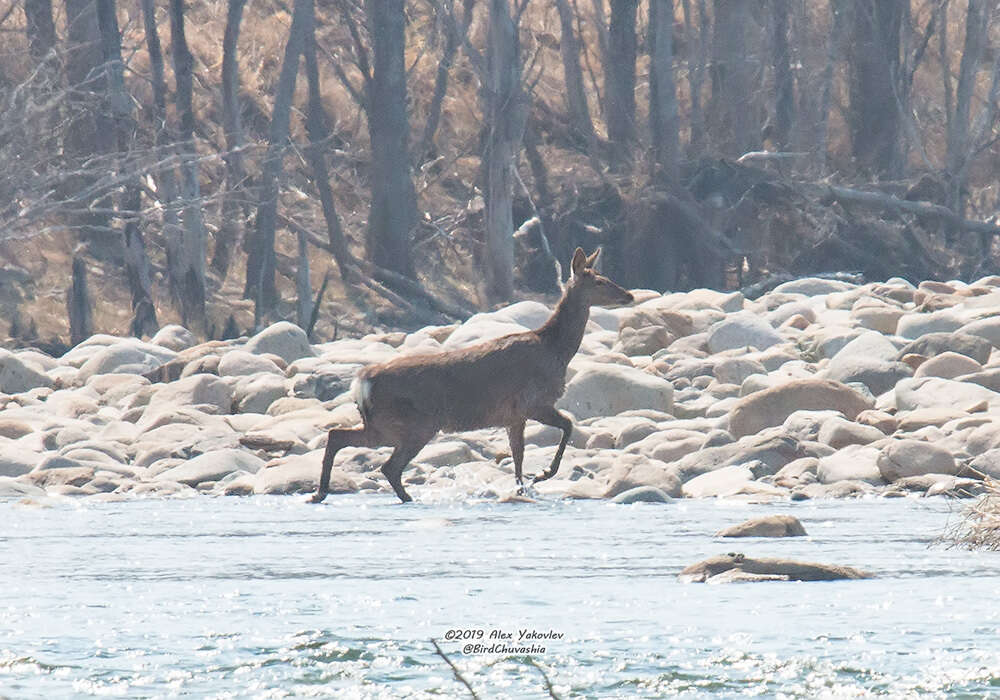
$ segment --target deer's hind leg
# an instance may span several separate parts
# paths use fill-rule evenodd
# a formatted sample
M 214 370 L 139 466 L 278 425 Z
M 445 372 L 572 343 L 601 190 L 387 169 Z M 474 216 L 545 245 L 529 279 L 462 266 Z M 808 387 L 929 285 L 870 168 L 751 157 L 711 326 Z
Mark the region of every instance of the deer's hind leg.
M 413 501 L 402 486 L 402 472 L 409 463 L 433 436 L 433 432 L 429 435 L 411 433 L 406 436 L 401 443 L 397 444 L 393 453 L 383 466 L 381 470 L 388 480 L 398 498 L 404 503 Z
M 318 489 L 311 499 L 311 503 L 319 503 L 323 501 L 328 493 L 333 463 L 336 453 L 342 448 L 351 446 L 356 447 L 373 447 L 371 430 L 366 427 L 353 429 L 333 429 L 329 431 L 327 443 L 322 463 L 322 469 Z
M 531 414 L 530 418 L 540 423 L 561 429 L 563 434 L 556 453 L 547 471 L 534 477 L 533 483 L 549 479 L 557 473 L 562 457 L 571 435 L 573 427 L 572 421 L 568 415 L 552 407 L 546 407 Z

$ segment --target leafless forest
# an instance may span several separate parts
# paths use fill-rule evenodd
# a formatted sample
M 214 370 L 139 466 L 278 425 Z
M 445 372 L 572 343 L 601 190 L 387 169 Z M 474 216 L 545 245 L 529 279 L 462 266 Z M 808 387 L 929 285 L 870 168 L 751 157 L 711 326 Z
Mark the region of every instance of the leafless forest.
M 344 332 L 449 322 L 522 295 L 557 291 L 558 267 L 577 245 L 605 248 L 605 270 L 626 286 L 660 289 L 762 287 L 789 274 L 846 273 L 877 279 L 973 278 L 998 271 L 1000 40 L 1000 4 L 993 0 L 247 0 L 6 0 L 0 6 L 0 327 L 10 342 L 60 350 L 96 332 L 149 336 L 160 325 L 179 321 L 203 337 L 231 337 L 276 319 L 293 320 L 322 340 Z

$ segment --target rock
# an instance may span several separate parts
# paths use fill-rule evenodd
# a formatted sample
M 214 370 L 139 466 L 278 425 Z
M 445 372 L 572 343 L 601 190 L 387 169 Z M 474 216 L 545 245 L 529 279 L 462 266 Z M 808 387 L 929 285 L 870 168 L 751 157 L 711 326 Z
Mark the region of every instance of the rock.
M 739 312 L 728 315 L 725 319 L 714 324 L 708 331 L 707 343 L 711 354 L 738 348 L 752 347 L 762 350 L 783 342 L 782 336 L 764 319 L 751 312 Z
M 456 466 L 477 461 L 483 461 L 483 457 L 472 450 L 466 442 L 459 440 L 449 440 L 426 445 L 414 458 L 411 462 L 425 464 L 433 468 L 447 466 Z
M 983 401 L 996 406 L 1000 400 L 1000 394 L 977 384 L 933 377 L 903 379 L 896 384 L 894 395 L 895 408 L 900 411 L 911 411 L 923 408 L 948 407 L 963 411 Z
M 229 448 L 205 453 L 178 466 L 166 470 L 155 477 L 159 481 L 171 481 L 192 486 L 208 481 L 217 481 L 236 471 L 243 471 L 255 473 L 261 469 L 265 464 L 264 460 L 244 450 Z
M 750 468 L 745 465 L 733 465 L 720 468 L 693 478 L 681 485 L 683 497 L 692 498 L 723 497 L 737 493 L 748 482 L 753 480 L 754 476 Z
M 605 498 L 613 498 L 628 491 L 641 487 L 654 487 L 674 499 L 682 496 L 681 481 L 676 470 L 657 460 L 644 458 L 638 455 L 623 455 L 614 459 L 614 464 L 608 479 L 608 485 L 601 496 Z
M 0 394 L 19 394 L 38 387 L 53 387 L 53 382 L 46 374 L 6 349 L 0 349 Z
M 819 459 L 816 471 L 817 480 L 822 484 L 831 484 L 842 481 L 861 481 L 872 484 L 881 484 L 883 480 L 878 464 L 880 450 L 874 447 L 859 445 L 849 445 L 828 456 Z
M 850 315 L 859 326 L 887 335 L 895 335 L 899 320 L 904 315 L 904 311 L 896 307 L 883 305 L 881 306 L 866 306 L 852 310 Z
M 817 379 L 801 379 L 792 381 L 751 394 L 740 399 L 729 414 L 729 431 L 736 437 L 754 434 L 768 427 L 781 425 L 790 414 L 798 410 L 836 410 L 852 421 L 859 412 L 872 407 L 873 403 L 858 392 L 837 382 Z
M 938 377 L 952 379 L 962 375 L 972 374 L 982 370 L 982 365 L 966 355 L 949 351 L 935 356 L 920 365 L 914 373 L 913 377 Z
M 621 328 L 618 341 L 612 349 L 615 352 L 620 352 L 628 356 L 650 355 L 670 345 L 677 337 L 671 336 L 663 326 L 649 326 L 640 329 L 628 328 Z
M 262 373 L 285 375 L 274 362 L 265 357 L 242 350 L 231 350 L 220 357 L 217 369 L 218 376 L 247 376 Z
M 807 536 L 806 532 L 800 521 L 792 515 L 773 515 L 748 520 L 740 524 L 722 530 L 716 533 L 716 537 L 786 537 Z
M 878 468 L 883 479 L 890 483 L 898 479 L 913 476 L 920 476 L 928 473 L 958 475 L 958 467 L 952 455 L 941 447 L 921 440 L 904 439 L 893 441 L 883 449 L 877 461 Z
M 321 466 L 321 451 L 316 451 L 303 455 L 296 455 L 268 465 L 257 472 L 254 481 L 254 494 L 282 494 L 311 493 L 317 490 Z M 333 494 L 342 493 L 354 493 L 358 491 L 356 481 L 346 472 L 334 467 L 332 471 L 329 492 Z
M 197 338 L 187 329 L 180 325 L 174 324 L 170 324 L 163 327 L 151 338 L 150 342 L 177 352 L 181 351 L 194 346 L 197 344 Z
M 628 409 L 649 408 L 669 413 L 673 410 L 673 387 L 668 381 L 634 368 L 601 363 L 586 362 L 580 364 L 579 369 L 568 384 L 566 390 L 556 406 L 569 411 L 578 419 L 616 415 Z
M 0 438 L 5 438 L 13 440 L 20 438 L 33 432 L 33 428 L 28 424 L 20 420 L 5 418 L 0 418 Z
M 84 381 L 95 375 L 117 373 L 142 375 L 154 370 L 176 357 L 176 353 L 152 344 L 133 339 L 123 339 L 99 349 L 80 367 L 78 378 Z
M 152 395 L 147 408 L 147 412 L 169 408 L 175 409 L 179 406 L 188 406 L 206 404 L 214 406 L 222 413 L 230 413 L 233 395 L 229 385 L 214 375 L 197 374 L 163 385 Z
M 898 322 L 896 333 L 901 337 L 909 339 L 917 339 L 927 334 L 940 332 L 949 333 L 958 329 L 965 324 L 957 313 L 949 308 L 931 313 L 913 313 L 904 315 Z
M 966 324 L 959 329 L 959 332 L 968 335 L 976 336 L 985 340 L 995 347 L 1000 347 L 1000 315 L 989 316 L 989 317 L 976 320 Z
M 993 348 L 990 342 L 980 337 L 960 332 L 946 333 L 942 332 L 926 334 L 906 345 L 898 352 L 898 359 L 910 354 L 919 355 L 929 358 L 948 352 L 955 352 L 971 358 L 981 365 L 987 364 Z
M 856 416 L 855 422 L 863 425 L 874 427 L 887 435 L 894 433 L 897 430 L 899 421 L 896 417 L 886 412 L 872 409 L 863 411 Z
M 25 498 L 34 499 L 44 498 L 46 494 L 44 489 L 29 483 L 17 480 L 13 477 L 7 476 L 0 476 L 0 501 L 20 500 Z
M 829 379 L 843 383 L 859 382 L 864 384 L 877 396 L 889 390 L 901 379 L 912 376 L 912 369 L 907 365 L 896 361 L 899 349 L 881 334 L 871 331 L 863 333 L 846 344 L 832 357 L 825 371 L 825 376 Z
M 754 359 L 743 357 L 736 357 L 732 358 L 725 358 L 714 365 L 712 372 L 719 382 L 731 384 L 742 384 L 747 377 L 756 374 L 766 375 L 767 371 L 762 363 Z
M 715 447 L 706 448 L 686 456 L 674 463 L 681 479 L 685 481 L 704 473 L 726 466 L 753 463 L 759 464 L 755 478 L 775 473 L 787 463 L 801 456 L 799 443 L 790 437 L 770 434 L 748 436 L 732 443 Z
M 233 399 L 237 411 L 241 413 L 266 413 L 271 404 L 276 400 L 287 395 L 286 380 L 284 376 L 264 372 L 251 377 L 246 377 L 237 384 L 233 393 Z
M 678 577 L 682 582 L 712 582 L 713 578 L 733 570 L 756 577 L 765 577 L 764 579 L 753 578 L 750 580 L 775 580 L 820 581 L 872 578 L 872 574 L 852 567 L 830 565 L 775 558 L 751 558 L 737 553 L 710 558 L 685 568 Z
M 775 485 L 790 488 L 815 482 L 819 459 L 815 457 L 804 457 L 788 463 L 774 474 L 772 481 Z
M 618 504 L 647 503 L 669 503 L 672 499 L 664 491 L 654 486 L 639 486 L 620 493 L 613 498 L 612 502 Z
M 818 441 L 837 449 L 854 444 L 868 444 L 885 437 L 885 433 L 875 427 L 845 420 L 837 416 L 824 422 L 818 433 Z
M 788 416 L 782 424 L 783 432 L 799 441 L 817 441 L 822 425 L 834 418 L 843 418 L 838 411 L 829 410 L 817 411 L 807 411 L 803 410 L 794 412 Z
M 980 454 L 969 463 L 969 467 L 973 470 L 976 475 L 983 477 L 988 477 L 995 480 L 1000 480 L 1000 449 L 994 448 L 986 451 Z
M 362 365 L 354 364 L 332 364 L 328 363 L 311 371 L 295 374 L 293 378 L 292 389 L 294 396 L 302 398 L 315 398 L 325 402 L 336 398 L 350 389 L 353 381 Z
M 273 353 L 289 364 L 303 357 L 311 357 L 315 354 L 304 331 L 296 325 L 286 321 L 280 321 L 264 329 L 252 337 L 245 346 L 248 352 L 258 354 Z
M 855 289 L 856 285 L 847 282 L 816 277 L 806 277 L 785 282 L 775 287 L 772 293 L 797 294 L 803 294 L 807 296 L 815 296 L 847 291 Z

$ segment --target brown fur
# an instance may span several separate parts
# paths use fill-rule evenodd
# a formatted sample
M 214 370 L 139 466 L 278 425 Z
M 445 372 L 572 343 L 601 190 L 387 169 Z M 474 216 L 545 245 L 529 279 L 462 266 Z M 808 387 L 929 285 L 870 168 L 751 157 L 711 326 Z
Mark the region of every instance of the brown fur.
M 513 334 L 461 349 L 431 354 L 405 356 L 364 369 L 359 376 L 357 401 L 365 424 L 361 429 L 330 431 L 318 489 L 312 501 L 321 502 L 327 493 L 334 456 L 341 447 L 393 445 L 396 449 L 382 469 L 398 497 L 404 502 L 411 500 L 400 481 L 403 469 L 422 447 L 440 431 L 459 431 L 502 426 L 508 431 L 517 482 L 521 485 L 525 422 L 530 419 L 562 429 L 563 436 L 550 468 L 534 481 L 550 478 L 556 473 L 572 429 L 571 418 L 553 407 L 563 392 L 567 365 L 578 349 L 589 317 L 589 306 L 631 303 L 632 295 L 592 269 L 598 253 L 587 258 L 578 248 L 572 262 L 573 276 L 553 314 L 540 329 Z

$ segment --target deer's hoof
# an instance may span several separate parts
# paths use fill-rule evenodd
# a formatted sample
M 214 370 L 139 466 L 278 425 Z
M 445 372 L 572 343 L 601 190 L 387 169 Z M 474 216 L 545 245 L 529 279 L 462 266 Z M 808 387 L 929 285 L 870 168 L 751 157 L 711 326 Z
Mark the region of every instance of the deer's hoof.
M 308 502 L 311 503 L 316 504 L 320 503 L 324 501 L 327 494 L 318 492 L 310 498 Z

